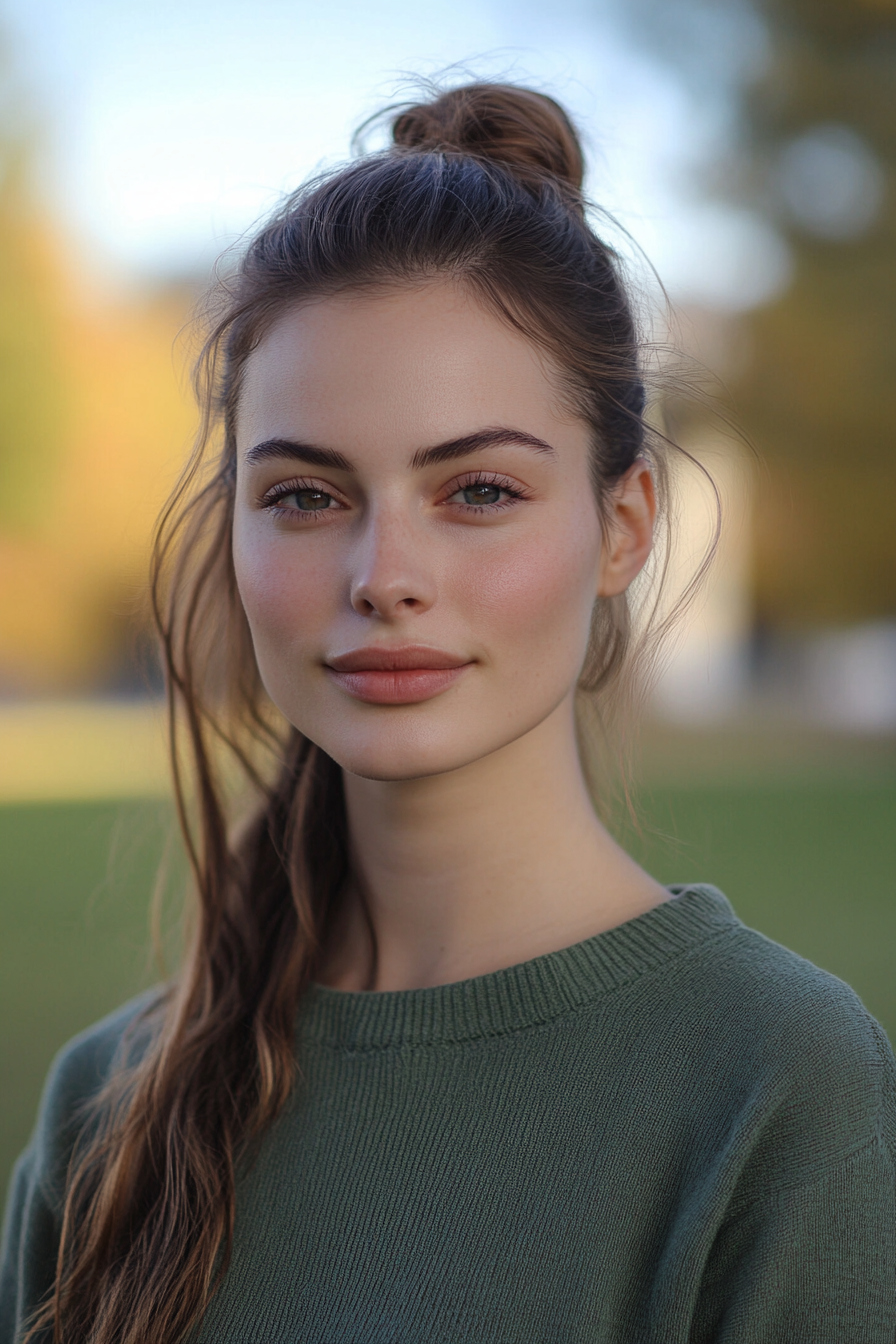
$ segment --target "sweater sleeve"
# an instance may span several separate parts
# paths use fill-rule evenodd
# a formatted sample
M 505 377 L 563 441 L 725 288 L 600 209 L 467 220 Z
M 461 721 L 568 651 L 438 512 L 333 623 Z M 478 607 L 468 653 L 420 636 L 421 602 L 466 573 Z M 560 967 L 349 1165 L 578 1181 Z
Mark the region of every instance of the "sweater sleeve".
M 132 1023 L 144 1017 L 148 1008 L 159 998 L 156 990 L 137 998 L 69 1043 L 58 1055 L 48 1074 L 32 1140 L 15 1167 L 8 1197 L 0 1256 L 0 1344 L 19 1344 L 29 1319 L 54 1285 L 68 1166 L 72 1151 L 85 1122 L 84 1105 L 97 1093 L 122 1058 L 121 1048 Z M 131 1038 L 128 1057 L 145 1046 L 146 1035 Z
M 876 1138 L 813 1181 L 779 1191 L 767 1199 L 750 1205 L 731 1218 L 719 1236 L 704 1280 L 700 1312 L 692 1338 L 693 1344 L 847 1344 L 893 1344 L 896 1339 L 896 1183 L 891 1155 L 883 1142 Z
M 896 1344 L 896 1061 L 886 1037 L 877 1023 L 861 1009 L 836 1023 L 837 1030 L 822 1034 L 823 1052 L 806 1051 L 799 1087 L 785 1099 L 753 1150 L 705 1268 L 691 1344 L 885 1344 Z
M 0 1344 L 16 1344 L 24 1335 L 27 1319 L 52 1288 L 60 1230 L 57 1216 L 38 1179 L 35 1147 L 33 1143 L 19 1159 L 13 1174 L 7 1206 L 0 1264 Z

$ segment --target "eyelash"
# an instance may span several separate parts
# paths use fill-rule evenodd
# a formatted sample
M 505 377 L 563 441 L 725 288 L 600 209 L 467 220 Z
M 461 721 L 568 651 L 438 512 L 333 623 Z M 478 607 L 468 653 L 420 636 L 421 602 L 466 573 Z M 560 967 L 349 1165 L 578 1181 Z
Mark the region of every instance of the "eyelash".
M 297 515 L 304 517 L 305 523 L 332 511 L 328 508 L 319 510 L 300 510 L 278 506 L 278 501 L 301 491 L 312 491 L 325 494 L 340 502 L 333 490 L 312 479 L 298 478 L 276 484 L 261 497 L 260 505 L 278 518 L 293 518 Z
M 467 512 L 479 515 L 498 512 L 512 506 L 514 502 L 528 498 L 530 492 L 518 484 L 496 473 L 488 472 L 469 472 L 451 482 L 445 494 L 443 503 L 460 491 L 478 485 L 494 486 L 502 490 L 509 498 L 493 504 L 481 505 L 460 504 L 456 506 Z
M 496 513 L 510 507 L 517 501 L 529 498 L 530 492 L 524 487 L 499 474 L 485 471 L 473 471 L 454 479 L 444 491 L 441 503 L 446 503 L 454 494 L 474 486 L 493 486 L 499 488 L 508 498 L 492 504 L 474 505 L 463 503 L 454 506 L 469 514 L 479 515 Z M 279 501 L 301 491 L 316 491 L 323 493 L 340 502 L 337 495 L 321 483 L 307 478 L 295 478 L 278 484 L 266 492 L 259 501 L 262 507 L 278 517 L 291 519 L 300 514 L 306 523 L 333 511 L 329 508 L 318 510 L 301 510 L 279 506 Z

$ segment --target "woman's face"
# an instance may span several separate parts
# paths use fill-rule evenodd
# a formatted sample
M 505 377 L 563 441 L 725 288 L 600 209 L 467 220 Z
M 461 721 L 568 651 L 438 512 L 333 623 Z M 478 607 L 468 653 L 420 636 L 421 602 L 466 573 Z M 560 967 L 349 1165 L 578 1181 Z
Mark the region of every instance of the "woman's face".
M 407 779 L 452 770 L 500 749 L 535 728 L 572 696 L 586 651 L 592 607 L 598 592 L 624 588 L 607 557 L 589 474 L 589 428 L 562 410 L 550 368 L 532 344 L 455 286 L 437 283 L 368 296 L 344 295 L 290 310 L 271 329 L 248 361 L 237 426 L 238 462 L 233 548 L 237 579 L 265 688 L 287 719 L 350 772 L 373 779 Z

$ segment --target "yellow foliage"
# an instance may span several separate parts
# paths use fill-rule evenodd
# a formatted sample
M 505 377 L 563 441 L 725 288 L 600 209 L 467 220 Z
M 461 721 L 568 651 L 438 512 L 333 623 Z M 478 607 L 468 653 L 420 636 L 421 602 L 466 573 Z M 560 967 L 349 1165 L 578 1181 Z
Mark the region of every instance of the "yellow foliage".
M 64 277 L 60 268 L 57 241 L 48 221 L 35 209 L 29 190 L 25 146 L 0 143 L 0 521 L 5 528 L 25 529 L 39 513 L 39 500 L 26 488 L 31 462 L 39 456 L 49 461 L 58 443 L 64 418 L 65 389 L 58 349 Z
M 41 525 L 44 536 L 99 574 L 113 575 L 144 566 L 147 541 L 156 517 L 188 449 L 196 417 L 174 349 L 175 339 L 189 312 L 189 294 L 174 292 L 73 316 L 66 345 L 70 380 L 75 390 L 64 458 L 50 494 L 52 509 Z
M 195 416 L 175 342 L 190 312 L 192 295 L 185 289 L 101 299 L 90 295 L 66 271 L 63 248 L 44 249 L 40 282 L 53 300 L 43 306 L 55 318 L 46 338 L 53 360 L 42 360 L 42 351 L 30 345 L 22 363 L 54 368 L 54 382 L 43 393 L 56 404 L 54 435 L 30 433 L 19 404 L 16 432 L 28 449 L 17 456 L 14 482 L 18 500 L 7 497 L 6 524 L 0 534 L 0 683 L 8 688 L 42 692 L 62 688 L 86 688 L 104 678 L 121 653 L 122 638 L 142 605 L 152 526 L 191 442 Z M 34 391 L 30 407 L 35 427 L 47 419 Z

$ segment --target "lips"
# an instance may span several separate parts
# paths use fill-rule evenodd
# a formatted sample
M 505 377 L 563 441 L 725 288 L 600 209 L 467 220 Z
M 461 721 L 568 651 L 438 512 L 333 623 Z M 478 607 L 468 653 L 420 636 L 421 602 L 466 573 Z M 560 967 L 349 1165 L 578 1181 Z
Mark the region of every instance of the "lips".
M 459 679 L 471 664 L 470 660 L 436 649 L 424 646 L 403 646 L 394 648 L 374 647 L 358 649 L 327 659 L 325 666 L 330 677 L 349 695 L 364 702 L 382 704 L 410 704 L 427 700 L 447 689 Z

